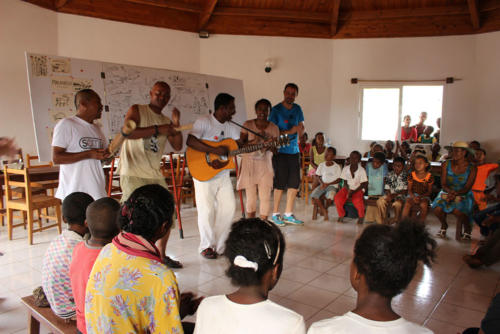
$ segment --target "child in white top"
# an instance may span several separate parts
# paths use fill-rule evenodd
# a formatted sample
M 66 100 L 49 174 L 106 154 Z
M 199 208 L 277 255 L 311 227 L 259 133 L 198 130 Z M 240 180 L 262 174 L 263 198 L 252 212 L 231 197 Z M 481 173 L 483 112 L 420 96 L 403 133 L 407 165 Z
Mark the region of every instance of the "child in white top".
M 395 227 L 387 225 L 371 225 L 365 229 L 355 244 L 353 260 L 351 264 L 350 277 L 351 285 L 357 292 L 357 304 L 354 310 L 343 315 L 313 323 L 307 334 L 324 334 L 328 333 L 345 334 L 432 334 L 432 331 L 404 319 L 392 310 L 391 303 L 392 298 L 402 292 L 408 285 L 415 274 L 418 262 L 421 261 L 428 265 L 435 259 L 436 242 L 430 236 L 424 225 L 416 221 L 410 220 L 403 220 Z
M 341 169 L 339 165 L 334 162 L 336 154 L 336 149 L 333 147 L 328 147 L 325 153 L 325 162 L 320 163 L 315 172 L 316 181 L 318 185 L 311 194 L 311 197 L 313 201 L 320 209 L 325 221 L 328 221 L 328 216 L 327 205 L 324 204 L 325 199 L 332 201 L 338 190 L 338 184 L 341 180 Z
M 268 299 L 268 293 L 277 283 L 282 270 L 285 241 L 281 231 L 272 223 L 256 218 L 240 219 L 233 225 L 227 241 L 224 255 L 229 259 L 230 265 L 226 273 L 231 278 L 232 284 L 240 286 L 238 290 L 230 294 L 209 297 L 204 299 L 197 310 L 197 317 L 194 334 L 241 334 L 269 333 L 278 334 L 305 334 L 305 324 L 302 316 L 273 302 Z

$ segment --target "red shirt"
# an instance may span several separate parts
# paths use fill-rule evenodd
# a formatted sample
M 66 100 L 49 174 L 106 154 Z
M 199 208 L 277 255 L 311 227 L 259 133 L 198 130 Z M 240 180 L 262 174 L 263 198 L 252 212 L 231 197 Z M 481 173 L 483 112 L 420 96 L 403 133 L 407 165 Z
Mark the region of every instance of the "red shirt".
M 401 141 L 405 141 L 409 140 L 413 142 L 417 142 L 417 129 L 414 127 L 410 127 L 410 131 L 407 133 L 404 129 L 404 127 L 401 127 Z
M 72 261 L 70 267 L 70 279 L 76 308 L 77 328 L 80 332 L 86 334 L 85 313 L 85 298 L 86 286 L 95 261 L 99 254 L 102 248 L 93 247 L 88 245 L 86 241 L 85 241 L 78 244 L 74 249 L 72 257 Z

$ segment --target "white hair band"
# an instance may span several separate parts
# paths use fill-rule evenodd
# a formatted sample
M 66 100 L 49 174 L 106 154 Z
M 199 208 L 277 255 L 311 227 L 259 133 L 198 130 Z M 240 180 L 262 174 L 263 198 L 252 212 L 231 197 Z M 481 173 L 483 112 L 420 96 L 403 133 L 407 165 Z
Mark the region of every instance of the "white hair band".
M 253 269 L 256 273 L 258 269 L 258 263 L 250 261 L 245 257 L 241 255 L 237 255 L 234 259 L 233 263 L 237 266 L 243 268 L 248 268 Z

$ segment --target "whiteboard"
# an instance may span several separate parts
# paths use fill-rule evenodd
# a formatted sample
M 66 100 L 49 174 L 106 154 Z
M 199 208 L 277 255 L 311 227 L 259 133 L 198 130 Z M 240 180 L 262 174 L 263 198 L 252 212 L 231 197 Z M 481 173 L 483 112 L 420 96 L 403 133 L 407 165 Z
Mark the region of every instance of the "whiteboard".
M 50 161 L 52 135 L 55 124 L 61 119 L 75 114 L 74 95 L 79 89 L 90 88 L 96 91 L 101 97 L 104 108 L 101 119 L 96 122 L 109 140 L 120 131 L 126 113 L 132 104 L 149 104 L 149 90 L 156 81 L 165 81 L 171 86 L 171 99 L 162 112 L 169 117 L 174 107 L 181 111 L 181 125 L 192 123 L 199 117 L 213 111 L 215 97 L 222 92 L 228 93 L 235 97 L 236 113 L 232 119 L 240 124 L 246 120 L 245 102 L 242 81 L 236 79 L 170 70 L 127 65 L 40 54 L 26 53 L 28 78 L 37 149 L 41 161 Z M 174 151 L 168 143 L 164 152 Z M 184 131 L 184 149 L 188 133 Z

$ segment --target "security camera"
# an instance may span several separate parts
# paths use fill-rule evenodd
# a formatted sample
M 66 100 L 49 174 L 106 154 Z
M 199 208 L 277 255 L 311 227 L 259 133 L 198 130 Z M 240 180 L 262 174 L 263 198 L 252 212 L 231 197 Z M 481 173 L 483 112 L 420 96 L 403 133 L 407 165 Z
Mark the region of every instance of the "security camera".
M 266 60 L 265 65 L 265 72 L 267 73 L 271 72 L 273 64 L 271 60 Z

